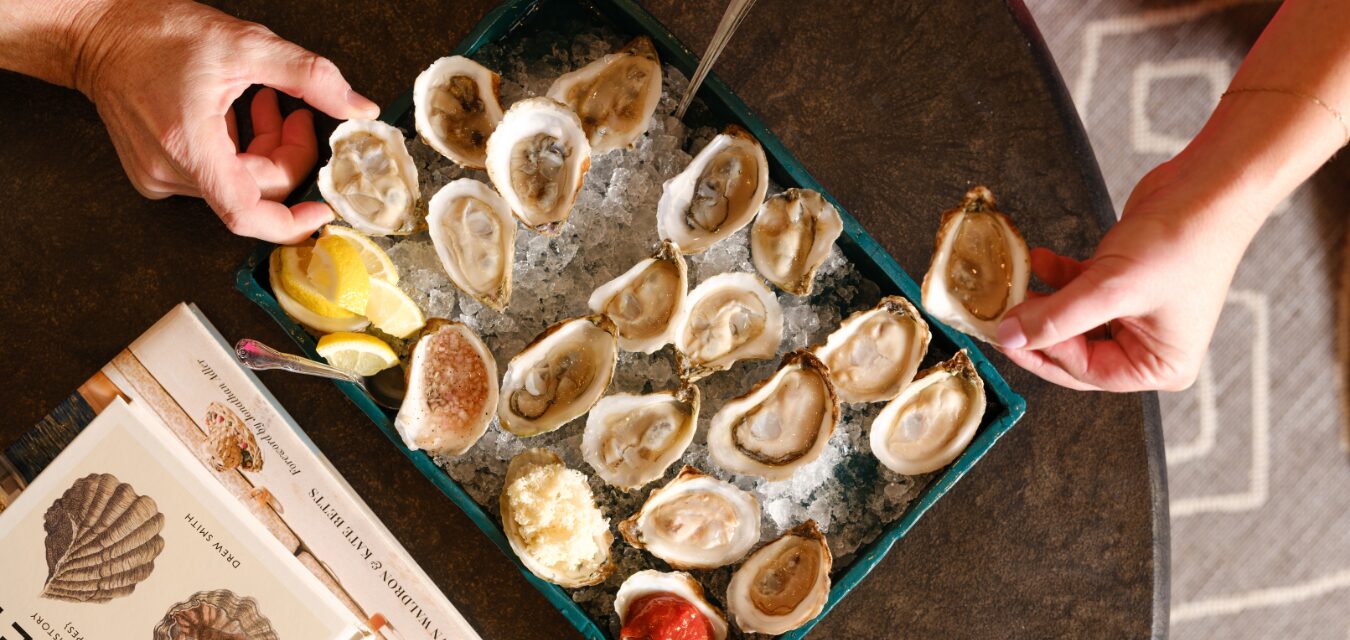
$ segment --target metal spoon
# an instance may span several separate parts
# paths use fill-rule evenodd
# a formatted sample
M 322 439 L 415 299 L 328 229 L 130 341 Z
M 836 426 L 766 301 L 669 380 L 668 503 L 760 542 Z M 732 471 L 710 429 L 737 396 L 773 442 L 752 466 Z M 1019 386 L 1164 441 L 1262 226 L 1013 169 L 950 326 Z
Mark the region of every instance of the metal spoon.
M 377 405 L 396 410 L 400 408 L 406 391 L 405 379 L 401 367 L 392 367 L 369 377 L 364 377 L 300 356 L 282 353 L 256 340 L 246 338 L 238 341 L 235 347 L 236 356 L 242 364 L 254 370 L 280 369 L 296 373 L 352 382 L 362 387 Z

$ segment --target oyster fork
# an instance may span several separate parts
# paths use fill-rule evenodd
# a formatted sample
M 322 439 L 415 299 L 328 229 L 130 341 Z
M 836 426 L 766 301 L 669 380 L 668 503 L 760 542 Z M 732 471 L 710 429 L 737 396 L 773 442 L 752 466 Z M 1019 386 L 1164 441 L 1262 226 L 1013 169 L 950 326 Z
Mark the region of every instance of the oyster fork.
M 682 119 L 691 103 L 694 95 L 731 38 L 757 0 L 730 0 L 713 36 L 690 81 L 675 113 L 676 119 Z

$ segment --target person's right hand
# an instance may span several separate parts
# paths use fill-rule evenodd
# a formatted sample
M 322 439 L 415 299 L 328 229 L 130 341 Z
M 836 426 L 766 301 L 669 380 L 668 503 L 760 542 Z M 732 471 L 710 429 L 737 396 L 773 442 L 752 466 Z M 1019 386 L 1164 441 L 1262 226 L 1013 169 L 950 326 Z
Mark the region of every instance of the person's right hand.
M 1057 291 L 1045 296 L 1035 295 L 1009 312 L 997 331 L 1002 351 L 1016 363 L 1048 381 L 1073 389 L 1118 391 L 1177 390 L 1188 387 L 1196 378 L 1238 263 L 1255 229 L 1233 220 L 1259 219 L 1260 214 L 1231 210 L 1244 205 L 1214 193 L 1212 181 L 1198 179 L 1184 170 L 1181 157 L 1155 168 L 1134 189 L 1117 224 L 1108 231 L 1091 259 L 1080 262 L 1039 247 L 1031 253 L 1031 268 L 1038 278 Z

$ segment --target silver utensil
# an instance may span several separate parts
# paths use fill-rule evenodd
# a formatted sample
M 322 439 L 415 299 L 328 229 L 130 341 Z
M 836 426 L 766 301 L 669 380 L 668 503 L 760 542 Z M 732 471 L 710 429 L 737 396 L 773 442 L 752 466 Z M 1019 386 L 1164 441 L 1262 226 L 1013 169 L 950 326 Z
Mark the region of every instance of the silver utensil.
M 757 0 L 730 0 L 713 36 L 693 75 L 675 114 L 675 118 L 683 118 L 697 90 L 733 35 Z
M 300 356 L 280 352 L 256 340 L 246 338 L 238 341 L 235 346 L 235 353 L 241 363 L 253 370 L 279 369 L 296 373 L 351 382 L 361 386 L 379 406 L 398 410 L 406 393 L 406 385 L 401 367 L 392 367 L 369 377 L 364 377 Z

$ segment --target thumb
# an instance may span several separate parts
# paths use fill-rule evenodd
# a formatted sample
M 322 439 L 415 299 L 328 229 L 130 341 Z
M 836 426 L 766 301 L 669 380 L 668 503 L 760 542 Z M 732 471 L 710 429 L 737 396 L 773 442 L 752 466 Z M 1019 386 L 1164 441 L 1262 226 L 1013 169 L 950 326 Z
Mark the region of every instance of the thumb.
M 1058 291 L 1049 295 L 1031 298 L 1010 310 L 998 326 L 997 335 L 1000 345 L 1005 348 L 1034 350 L 1048 348 L 1092 330 L 1112 320 L 1132 314 L 1135 310 L 1130 307 L 1131 295 L 1117 286 L 1105 285 L 1097 269 L 1089 267 Z
M 249 66 L 254 81 L 280 90 L 294 97 L 302 99 L 314 107 L 337 119 L 378 118 L 380 111 L 378 105 L 354 91 L 333 62 L 268 32 L 266 41 L 252 50 Z

